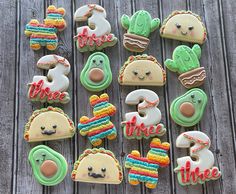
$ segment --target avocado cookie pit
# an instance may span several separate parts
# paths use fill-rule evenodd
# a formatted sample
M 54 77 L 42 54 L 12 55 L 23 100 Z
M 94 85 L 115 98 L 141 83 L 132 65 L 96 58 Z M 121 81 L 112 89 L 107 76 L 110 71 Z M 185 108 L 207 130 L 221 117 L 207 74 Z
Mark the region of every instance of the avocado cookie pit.
M 50 160 L 45 160 L 47 161 L 44 161 L 40 167 L 40 170 L 41 172 L 44 176 L 49 178 L 53 176 L 57 173 L 58 169 L 58 167 L 56 163 L 54 161 Z
M 185 102 L 181 104 L 179 110 L 180 108 L 180 113 L 186 117 L 190 117 L 194 115 L 195 111 L 194 105 L 192 103 L 188 102 Z
M 103 80 L 104 78 L 104 72 L 100 69 L 98 68 L 94 68 L 90 70 L 89 75 L 89 79 L 94 82 L 99 82 Z

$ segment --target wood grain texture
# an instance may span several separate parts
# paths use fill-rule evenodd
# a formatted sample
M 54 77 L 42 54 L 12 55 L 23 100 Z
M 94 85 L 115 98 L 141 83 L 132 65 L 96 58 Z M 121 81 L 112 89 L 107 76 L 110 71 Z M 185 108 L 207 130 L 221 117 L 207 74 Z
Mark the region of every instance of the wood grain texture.
M 0 120 L 1 142 L 0 149 L 1 155 L 0 170 L 2 177 L 0 181 L 0 193 L 49 194 L 77 193 L 82 194 L 127 194 L 136 193 L 147 194 L 151 193 L 170 194 L 196 194 L 200 193 L 213 194 L 217 193 L 230 194 L 236 193 L 236 136 L 235 132 L 236 96 L 236 14 L 236 0 L 138 0 L 68 0 L 18 0 L 0 1 L 1 10 L 0 15 L 2 19 L 7 15 L 7 19 L 0 21 L 2 27 L 0 37 Z M 28 144 L 23 139 L 24 126 L 32 112 L 37 109 L 49 105 L 46 103 L 42 104 L 29 102 L 26 96 L 28 89 L 27 85 L 32 79 L 34 75 L 46 75 L 47 72 L 37 68 L 36 63 L 40 57 L 52 53 L 60 55 L 68 59 L 71 64 L 70 83 L 69 92 L 72 100 L 66 105 L 59 105 L 73 120 L 77 126 L 80 117 L 84 115 L 92 117 L 92 110 L 89 104 L 89 98 L 93 93 L 86 90 L 80 83 L 80 73 L 91 53 L 80 53 L 76 48 L 73 37 L 76 33 L 76 28 L 87 23 L 74 23 L 73 18 L 75 10 L 81 6 L 90 3 L 96 3 L 101 5 L 106 9 L 108 21 L 111 23 L 112 31 L 119 40 L 116 46 L 102 50 L 110 59 L 113 78 L 112 84 L 105 90 L 110 96 L 110 102 L 117 107 L 117 113 L 112 118 L 118 132 L 117 139 L 112 141 L 105 140 L 102 146 L 113 151 L 123 166 L 126 155 L 135 148 L 145 157 L 149 149 L 149 140 L 138 141 L 125 139 L 120 124 L 126 112 L 134 111 L 136 107 L 125 104 L 125 99 L 128 93 L 141 87 L 121 86 L 117 83 L 117 78 L 120 68 L 130 55 L 135 54 L 128 51 L 123 47 L 123 35 L 125 31 L 120 24 L 120 19 L 123 14 L 132 15 L 136 10 L 143 9 L 148 10 L 153 17 L 158 17 L 163 21 L 173 10 L 184 10 L 188 9 L 200 15 L 206 26 L 208 34 L 208 39 L 202 47 L 201 65 L 205 67 L 207 74 L 206 83 L 201 87 L 208 94 L 208 103 L 202 120 L 198 125 L 187 130 L 201 130 L 211 138 L 211 150 L 215 157 L 215 166 L 218 166 L 222 173 L 222 177 L 218 180 L 208 182 L 202 185 L 184 187 L 179 184 L 173 170 L 176 165 L 176 159 L 188 154 L 188 150 L 175 148 L 175 142 L 178 135 L 185 130 L 174 123 L 170 118 L 169 109 L 171 102 L 186 91 L 178 81 L 176 74 L 167 70 L 167 84 L 163 87 L 142 87 L 155 91 L 160 97 L 159 109 L 162 113 L 162 120 L 168 131 L 161 139 L 163 141 L 167 140 L 171 143 L 170 156 L 171 162 L 170 166 L 159 170 L 159 181 L 157 189 L 151 190 L 146 188 L 141 184 L 137 186 L 131 186 L 128 182 L 128 169 L 123 168 L 124 180 L 120 185 L 104 185 L 72 182 L 70 176 L 73 164 L 84 150 L 92 147 L 87 138 L 82 136 L 78 133 L 71 139 L 57 141 Z M 25 25 L 33 18 L 43 21 L 46 13 L 46 7 L 51 4 L 65 8 L 67 12 L 65 18 L 67 22 L 67 27 L 59 36 L 59 48 L 54 52 L 50 52 L 43 49 L 35 52 L 30 49 L 29 40 L 24 34 Z M 31 168 L 27 159 L 29 151 L 37 144 L 45 144 L 64 155 L 69 165 L 68 173 L 64 181 L 55 187 L 46 187 L 39 185 L 33 177 Z M 153 55 L 163 65 L 166 58 L 171 58 L 173 50 L 180 44 L 187 44 L 181 42 L 160 38 L 158 29 L 150 35 L 151 42 L 145 53 Z

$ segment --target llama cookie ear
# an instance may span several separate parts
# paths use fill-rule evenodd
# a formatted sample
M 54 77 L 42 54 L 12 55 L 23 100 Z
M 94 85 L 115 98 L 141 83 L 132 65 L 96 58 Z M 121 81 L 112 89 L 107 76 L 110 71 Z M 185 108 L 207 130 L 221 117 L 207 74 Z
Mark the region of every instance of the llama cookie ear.
M 146 188 L 154 189 L 156 188 L 158 181 L 158 171 L 159 167 L 165 167 L 169 165 L 170 161 L 169 157 L 167 153 L 169 149 L 170 146 L 168 142 L 161 143 L 160 139 L 156 138 L 154 138 L 151 143 L 149 152 L 147 153 L 147 157 L 141 157 L 139 152 L 135 150 L 134 150 L 126 157 L 125 166 L 125 167 L 130 169 L 128 175 L 128 180 L 131 185 L 137 185 L 141 182 L 145 183 Z
M 162 86 L 165 84 L 166 80 L 166 75 L 165 71 L 157 60 L 153 56 L 149 56 L 145 54 L 141 55 L 133 56 L 130 56 L 121 69 L 119 74 L 118 81 L 121 85 L 126 85 L 145 86 L 143 85 L 150 86 Z
M 75 133 L 75 129 L 73 121 L 59 108 L 53 107 L 46 107 L 48 108 L 44 108 L 34 111 L 32 115 L 29 119 L 25 126 L 24 139 L 29 142 L 47 141 L 61 139 L 67 138 L 71 138 L 74 134 Z
M 210 144 L 210 140 L 207 135 L 200 131 L 189 131 L 183 133 L 177 137 L 176 142 L 176 147 L 181 148 L 189 148 L 190 156 L 185 156 L 177 159 L 178 166 L 173 170 L 177 173 L 178 181 L 181 185 L 189 185 L 202 184 L 207 181 L 219 179 L 221 175 L 221 173 L 218 168 L 219 167 L 214 167 L 214 157 L 213 153 L 209 150 Z M 193 157 L 196 160 L 192 160 Z
M 166 133 L 166 129 L 163 124 L 160 123 L 161 119 L 161 113 L 159 109 L 157 107 L 159 103 L 159 99 L 158 95 L 154 92 L 150 90 L 146 89 L 139 89 L 129 93 L 126 98 L 125 103 L 128 104 L 133 105 L 137 105 L 139 111 L 135 112 L 130 112 L 125 114 L 125 119 L 126 120 L 121 123 L 123 128 L 124 136 L 128 139 L 140 139 L 145 138 L 147 139 L 151 137 L 164 135 Z M 143 115 L 145 116 L 140 116 Z
M 117 39 L 114 34 L 111 34 L 111 27 L 110 23 L 106 20 L 106 12 L 104 8 L 99 5 L 95 4 L 89 4 L 81 7 L 77 9 L 74 15 L 74 19 L 76 22 L 87 21 L 88 21 L 88 26 L 84 26 L 80 27 L 77 28 L 77 34 L 75 37 L 77 47 L 80 52 L 84 52 L 97 50 L 101 50 L 106 47 L 110 47 L 115 45 L 117 43 Z
M 92 183 L 107 184 L 120 184 L 123 178 L 122 169 L 118 161 L 115 157 L 115 155 L 110 151 L 102 148 L 96 149 L 98 148 L 94 148 L 92 149 L 88 149 L 83 152 L 84 153 L 80 155 L 79 159 L 75 162 L 71 177 L 72 177 L 72 180 L 76 181 Z
M 67 163 L 64 157 L 60 154 L 48 147 L 44 145 L 38 145 L 31 150 L 29 154 L 28 159 L 31 165 L 33 172 L 34 175 L 37 181 L 41 184 L 47 186 L 53 186 L 58 184 L 63 181 L 67 173 L 68 167 Z
M 201 19 L 198 15 L 193 13 L 190 11 L 175 11 L 170 15 L 169 15 L 167 19 L 165 19 L 160 30 L 160 34 L 163 38 L 167 38 L 172 39 L 183 41 L 195 43 L 202 44 L 205 42 L 207 34 L 205 27 Z
M 91 144 L 94 146 L 98 146 L 102 143 L 102 139 L 104 138 L 108 138 L 110 140 L 115 139 L 117 135 L 116 129 L 114 125 L 110 120 L 110 117 L 114 115 L 116 112 L 116 107 L 110 103 L 108 102 L 109 98 L 107 94 L 103 94 L 99 97 L 96 95 L 91 96 L 90 99 L 90 103 L 93 108 L 93 117 L 89 119 L 85 116 L 81 117 L 80 122 L 78 125 L 78 129 L 80 130 L 80 134 L 83 136 L 87 135 L 89 139 Z

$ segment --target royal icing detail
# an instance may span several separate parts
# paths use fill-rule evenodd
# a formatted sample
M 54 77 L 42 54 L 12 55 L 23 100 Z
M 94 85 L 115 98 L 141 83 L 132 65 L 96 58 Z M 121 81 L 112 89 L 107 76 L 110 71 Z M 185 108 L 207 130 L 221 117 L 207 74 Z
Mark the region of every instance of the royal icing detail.
M 50 5 L 47 9 L 47 13 L 46 20 L 45 18 L 43 24 L 40 24 L 38 20 L 34 19 L 31 20 L 26 26 L 25 31 L 25 35 L 29 37 L 30 37 L 30 47 L 34 50 L 38 50 L 43 46 L 44 46 L 49 50 L 54 50 L 57 48 L 58 42 L 57 31 L 63 31 L 66 27 L 66 23 L 64 19 L 63 18 L 65 14 L 66 13 L 64 8 L 59 8 L 57 9 L 54 5 Z
M 169 15 L 167 19 L 165 19 L 160 30 L 160 35 L 164 38 L 168 38 L 183 41 L 195 43 L 202 44 L 206 41 L 207 33 L 204 25 L 200 18 L 197 14 L 193 13 L 190 11 L 175 11 L 170 15 Z
M 96 52 L 89 56 L 89 57 L 80 75 L 80 79 L 83 86 L 90 91 L 94 91 L 98 92 L 103 90 L 107 88 L 110 84 L 112 81 L 112 73 L 110 67 L 110 63 L 109 59 L 106 54 L 105 54 L 101 52 Z
M 214 157 L 213 153 L 209 150 L 210 144 L 210 140 L 208 136 L 202 132 L 198 131 L 189 131 L 183 133 L 179 135 L 176 141 L 176 147 L 183 148 L 190 148 L 190 156 L 188 156 L 182 157 L 177 159 L 177 163 L 178 165 L 174 170 L 177 174 L 178 180 L 181 185 L 194 185 L 198 183 L 203 184 L 205 181 L 214 180 L 218 179 L 221 175 L 221 173 L 217 167 L 213 167 L 214 163 Z M 196 161 L 192 160 L 192 158 L 196 158 Z M 193 147 L 190 143 L 194 143 Z
M 171 103 L 170 110 L 170 114 L 175 123 L 176 123 L 181 126 L 188 127 L 194 126 L 195 125 L 200 121 L 202 117 L 207 103 L 207 98 L 208 100 L 206 93 L 202 90 L 197 88 L 193 88 L 181 96 L 177 98 Z
M 160 22 L 161 21 L 157 18 L 152 19 L 150 13 L 144 10 L 140 10 L 136 12 L 130 17 L 124 14 L 121 18 L 121 23 L 123 27 L 123 28 L 127 29 L 127 33 L 124 34 L 123 44 L 126 49 L 135 52 L 143 52 L 148 46 L 150 41 L 148 37 L 149 37 L 150 33 L 154 31 L 159 27 Z
M 106 19 L 106 12 L 104 8 L 99 5 L 93 4 L 88 4 L 90 5 L 85 5 L 76 10 L 75 14 L 74 15 L 74 20 L 78 22 L 81 22 L 88 21 L 88 26 L 84 26 L 80 27 L 77 28 L 77 35 L 75 36 L 77 47 L 81 53 L 82 52 L 97 50 L 101 50 L 106 47 L 110 47 L 115 45 L 117 43 L 117 39 L 114 35 L 114 34 L 109 33 L 111 32 L 111 28 L 110 24 Z
M 150 149 L 146 157 L 141 157 L 139 151 L 135 150 L 132 151 L 127 157 L 125 162 L 125 166 L 126 168 L 130 168 L 128 175 L 128 180 L 131 185 L 137 185 L 141 182 L 144 182 L 146 187 L 152 189 L 156 188 L 158 180 L 158 171 L 159 167 L 165 167 L 169 165 L 170 161 L 170 160 L 167 153 L 170 147 L 169 143 L 165 142 L 161 143 L 160 139 L 156 138 L 155 138 L 151 140 Z
M 67 163 L 65 159 L 62 155 L 50 148 L 44 145 L 38 145 L 31 150 L 29 154 L 28 159 L 31 165 L 33 172 L 34 175 L 37 181 L 41 184 L 47 186 L 53 186 L 58 184 L 63 181 L 67 173 L 68 167 Z
M 100 96 L 100 97 L 96 95 L 91 96 L 89 100 L 90 104 L 93 108 L 93 115 L 95 115 L 91 118 L 86 117 L 88 116 L 83 116 L 80 118 L 80 122 L 78 125 L 78 129 L 80 130 L 80 134 L 83 136 L 88 136 L 90 142 L 93 146 L 97 146 L 101 144 L 103 138 L 107 138 L 111 140 L 115 139 L 117 135 L 116 129 L 114 125 L 110 120 L 110 117 L 116 113 L 116 107 L 107 101 L 109 101 L 109 96 L 105 93 L 101 95 Z
M 120 184 L 123 178 L 122 169 L 119 163 L 114 154 L 110 151 L 103 148 L 94 148 L 92 149 L 88 149 L 83 152 L 79 157 L 77 161 L 74 163 L 74 167 L 71 176 L 73 181 L 87 182 L 90 183 L 111 184 Z
M 139 89 L 134 91 L 133 91 L 128 94 L 125 101 L 126 104 L 134 105 L 138 105 L 138 112 L 130 112 L 125 114 L 125 119 L 126 120 L 121 123 L 123 128 L 124 136 L 128 139 L 137 139 L 148 138 L 156 136 L 161 136 L 165 134 L 166 133 L 166 129 L 163 124 L 160 123 L 161 117 L 161 113 L 159 109 L 157 107 L 159 103 L 159 99 L 158 95 L 154 92 L 150 90 L 146 89 Z M 144 116 L 139 116 L 141 115 L 146 115 Z M 140 100 L 142 100 L 141 104 Z
M 168 58 L 165 62 L 166 67 L 170 70 L 179 74 L 180 74 L 178 78 L 183 86 L 187 88 L 192 88 L 200 86 L 203 84 L 206 77 L 206 73 L 204 67 L 200 67 L 200 63 L 199 60 L 201 56 L 201 49 L 199 45 L 196 44 L 191 48 L 185 45 L 181 45 L 175 48 L 175 49 L 172 56 L 173 60 L 169 59 Z
M 53 140 L 61 139 L 70 138 L 74 135 L 75 131 L 75 129 L 73 121 L 64 113 L 62 109 L 55 107 L 54 107 L 48 106 L 50 107 L 39 109 L 40 110 L 35 110 L 32 115 L 29 119 L 25 126 L 24 137 L 24 139 L 28 142 L 48 141 Z
M 68 89 L 69 85 L 69 80 L 67 76 L 69 74 L 70 70 L 70 63 L 64 58 L 60 56 L 56 55 L 47 55 L 41 58 L 40 58 L 38 62 L 37 63 L 37 67 L 41 69 L 49 70 L 47 76 L 35 76 L 33 77 L 33 81 L 29 84 L 28 97 L 31 101 L 35 101 L 46 102 L 50 103 L 59 102 L 64 104 L 69 102 L 70 98 L 68 92 L 64 92 Z

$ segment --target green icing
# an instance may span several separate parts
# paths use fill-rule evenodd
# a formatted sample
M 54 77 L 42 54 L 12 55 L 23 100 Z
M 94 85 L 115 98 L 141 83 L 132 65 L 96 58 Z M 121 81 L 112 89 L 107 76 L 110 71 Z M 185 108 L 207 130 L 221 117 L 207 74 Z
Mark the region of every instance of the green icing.
M 175 48 L 174 52 L 173 53 L 173 60 L 169 59 L 168 58 L 165 62 L 166 67 L 170 70 L 174 72 L 178 72 L 180 74 L 187 72 L 200 67 L 199 58 L 200 60 L 201 54 L 201 49 L 199 45 L 197 44 L 196 44 L 191 48 L 185 45 L 181 45 Z
M 188 91 L 184 94 L 173 101 L 170 107 L 170 112 L 171 116 L 175 123 L 176 123 L 181 126 L 188 127 L 190 127 L 196 125 L 201 119 L 203 115 L 207 102 L 207 96 L 203 90 L 196 88 L 195 88 Z M 181 104 L 185 102 L 188 102 L 192 104 L 193 105 L 195 110 L 194 114 L 190 117 L 187 117 L 182 114 L 179 109 Z
M 44 145 L 38 145 L 31 150 L 29 154 L 28 159 L 31 165 L 33 172 L 34 175 L 36 179 L 40 184 L 48 186 L 51 186 L 59 184 L 65 177 L 67 173 L 67 163 L 64 157 L 60 154 L 48 147 Z M 44 176 L 40 170 L 40 168 L 44 161 L 48 161 L 46 160 L 50 160 L 56 163 L 58 169 L 56 173 L 52 177 L 48 177 Z
M 130 17 L 124 14 L 121 18 L 121 23 L 124 28 L 128 30 L 128 33 L 134 34 L 146 37 L 146 38 L 149 37 L 150 33 L 152 32 L 159 27 L 160 23 L 160 22 L 159 18 L 154 18 L 153 20 L 151 16 L 148 11 L 142 10 L 140 10 L 136 12 Z
M 109 58 L 104 53 L 100 52 L 95 52 L 89 57 L 80 75 L 80 80 L 82 84 L 86 89 L 90 91 L 94 91 L 98 92 L 103 90 L 107 88 L 110 84 L 112 81 L 112 71 L 111 73 Z M 90 80 L 89 75 L 90 71 L 95 68 L 98 68 L 103 71 L 104 76 L 102 80 L 98 82 L 93 82 L 95 81 Z

